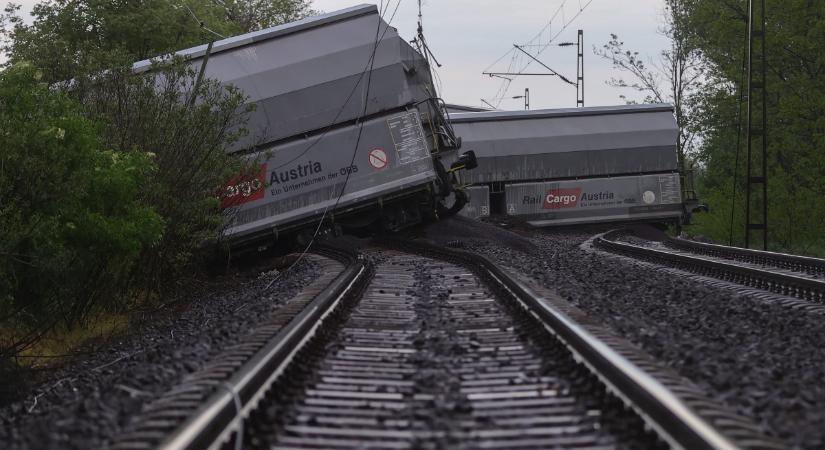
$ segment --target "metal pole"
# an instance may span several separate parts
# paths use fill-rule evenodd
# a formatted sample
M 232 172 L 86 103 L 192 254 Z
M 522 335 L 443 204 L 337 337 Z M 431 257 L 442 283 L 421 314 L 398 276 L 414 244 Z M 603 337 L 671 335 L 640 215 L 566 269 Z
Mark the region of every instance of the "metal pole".
M 767 161 L 768 149 L 767 145 L 768 141 L 767 114 L 767 74 L 766 43 L 766 36 L 767 32 L 766 25 L 766 0 L 761 0 L 761 21 L 762 43 L 762 141 L 762 158 L 763 194 L 762 198 L 763 208 L 763 222 L 764 226 L 763 233 L 763 250 L 768 250 L 768 195 L 767 191 L 768 175 Z
M 751 186 L 752 166 L 752 133 L 753 107 L 752 103 L 753 69 L 753 0 L 749 0 L 748 7 L 748 63 L 748 92 L 749 92 L 747 104 L 747 162 L 746 199 L 745 242 L 745 248 L 750 248 L 751 220 Z
M 762 234 L 762 246 L 766 251 L 768 247 L 768 229 L 767 162 L 767 140 L 766 49 L 765 39 L 766 31 L 766 18 L 765 0 L 748 0 L 748 90 L 747 113 L 747 159 L 745 242 L 745 247 L 750 248 L 752 231 L 761 230 Z M 755 196 L 754 185 L 762 184 L 760 203 L 761 213 L 754 211 L 751 204 Z M 757 165 L 754 160 L 753 140 L 757 138 L 761 139 L 761 164 Z M 754 114 L 761 114 L 761 119 L 758 126 L 754 126 L 755 121 Z M 758 98 L 761 103 L 761 111 L 753 102 Z M 754 48 L 758 42 L 761 46 L 757 54 Z M 758 57 L 761 67 L 754 68 Z M 762 8 L 757 15 L 756 7 Z M 754 174 L 754 170 L 760 170 L 761 173 Z M 760 26 L 756 26 L 758 18 Z M 758 214 L 755 221 L 753 215 Z
M 579 29 L 578 32 L 578 44 L 577 67 L 577 78 L 576 82 L 577 92 L 577 107 L 584 107 L 584 47 L 583 30 Z
M 530 53 L 526 51 L 518 45 L 514 44 L 514 47 L 550 71 L 554 75 L 559 77 L 563 81 L 574 86 L 575 84 L 539 60 Z
M 525 88 L 525 92 L 524 96 L 525 102 L 525 110 L 529 110 L 530 108 L 530 103 L 529 88 Z
M 189 101 L 189 107 L 191 107 L 194 103 L 205 73 L 205 71 L 213 45 L 214 41 L 210 40 L 205 53 L 203 59 L 199 72 L 194 85 L 192 94 Z

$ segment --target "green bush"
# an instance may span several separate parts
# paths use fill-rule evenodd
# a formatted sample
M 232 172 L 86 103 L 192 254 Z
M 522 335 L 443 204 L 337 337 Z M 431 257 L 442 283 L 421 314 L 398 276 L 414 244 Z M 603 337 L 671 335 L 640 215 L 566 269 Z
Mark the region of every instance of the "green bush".
M 155 171 L 154 155 L 142 151 L 118 152 L 106 149 L 99 138 L 97 125 L 84 116 L 82 108 L 65 94 L 41 82 L 39 72 L 30 65 L 18 64 L 0 72 L 0 225 L 0 320 L 6 333 L 0 352 L 14 352 L 32 341 L 40 333 L 57 325 L 72 326 L 83 321 L 98 308 L 119 308 L 126 282 L 144 250 L 162 240 L 164 225 L 162 217 L 153 210 L 142 195 Z
M 825 256 L 825 235 L 822 224 L 825 219 L 825 125 L 825 79 L 822 75 L 825 61 L 822 56 L 825 49 L 825 3 L 805 0 L 769 0 L 767 6 L 769 11 L 765 34 L 770 37 L 766 40 L 766 119 L 768 195 L 767 199 L 768 243 L 769 250 Z M 709 214 L 697 216 L 697 226 L 694 231 L 726 242 L 730 239 L 732 183 L 737 182 L 736 206 L 733 212 L 733 244 L 744 245 L 745 193 L 747 177 L 747 106 L 740 96 L 742 91 L 747 95 L 747 78 L 743 78 L 743 64 L 747 61 L 746 44 L 741 38 L 747 34 L 747 3 L 742 1 L 695 0 L 683 3 L 685 15 L 684 31 L 706 61 L 705 87 L 696 98 L 695 120 L 701 140 L 700 151 L 696 156 L 703 170 L 699 195 L 712 208 Z M 753 218 L 761 222 L 761 186 L 755 185 L 757 192 L 752 200 Z M 756 170 L 751 175 L 761 175 L 761 139 L 753 139 Z M 754 123 L 761 129 L 761 95 L 753 97 Z M 751 235 L 755 245 L 761 247 L 762 233 L 757 231 Z
M 76 79 L 72 95 L 80 100 L 89 116 L 100 120 L 103 125 L 101 135 L 107 146 L 124 155 L 139 151 L 148 151 L 155 155 L 156 169 L 149 175 L 148 184 L 141 192 L 142 199 L 162 217 L 166 226 L 162 237 L 156 245 L 144 248 L 132 282 L 146 294 L 166 293 L 185 276 L 191 274 L 199 252 L 207 241 L 214 241 L 221 231 L 223 220 L 216 192 L 229 178 L 243 170 L 243 160 L 225 153 L 225 148 L 245 132 L 245 99 L 237 88 L 221 86 L 213 80 L 206 79 L 196 88 L 197 72 L 182 61 L 177 60 L 155 65 L 150 72 L 134 75 L 129 66 L 110 70 L 105 75 Z
M 226 155 L 223 149 L 244 131 L 244 97 L 238 90 L 207 79 L 195 90 L 196 73 L 182 61 L 167 62 L 139 75 L 131 71 L 132 62 L 213 40 L 210 30 L 229 35 L 302 17 L 312 12 L 305 0 L 281 0 L 264 4 L 244 0 L 227 2 L 193 1 L 184 6 L 160 0 L 121 2 L 46 0 L 35 4 L 32 21 L 21 18 L 17 4 L 10 3 L 0 14 L 0 49 L 9 59 L 0 69 L 0 304 L 0 359 L 35 341 L 39 334 L 61 324 L 69 327 L 86 322 L 97 310 L 121 311 L 125 305 L 162 295 L 198 274 L 194 267 L 204 243 L 218 237 L 224 220 L 215 195 L 226 180 L 245 169 L 243 161 Z

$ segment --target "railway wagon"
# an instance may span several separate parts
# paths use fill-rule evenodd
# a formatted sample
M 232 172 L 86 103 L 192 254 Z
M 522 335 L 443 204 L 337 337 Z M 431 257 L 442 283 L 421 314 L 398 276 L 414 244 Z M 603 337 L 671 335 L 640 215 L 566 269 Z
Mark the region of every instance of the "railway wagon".
M 683 204 L 676 146 L 677 130 L 672 107 L 668 105 L 627 105 L 623 106 L 546 110 L 455 113 L 450 115 L 456 133 L 467 146 L 474 149 L 479 164 L 475 170 L 462 174 L 462 181 L 475 187 L 486 186 L 489 190 L 490 213 L 522 218 L 534 226 L 546 226 L 615 221 L 640 221 L 681 222 L 689 212 Z M 471 202 L 482 200 L 472 198 L 486 194 L 482 191 L 471 192 Z
M 376 5 L 361 5 L 212 43 L 178 52 L 196 70 L 203 70 L 204 76 L 241 89 L 255 107 L 246 126 L 249 134 L 226 150 L 250 161 L 253 171 L 228 181 L 220 197 L 227 221 L 222 237 L 236 247 L 316 228 L 319 223 L 364 225 L 379 222 L 391 230 L 419 222 L 426 216 L 453 212 L 460 208 L 462 197 L 452 193 L 453 174 L 443 167 L 438 155 L 456 150 L 459 145 L 443 112 L 443 102 L 436 98 L 428 61 L 381 18 Z M 150 70 L 151 60 L 135 63 L 134 71 Z

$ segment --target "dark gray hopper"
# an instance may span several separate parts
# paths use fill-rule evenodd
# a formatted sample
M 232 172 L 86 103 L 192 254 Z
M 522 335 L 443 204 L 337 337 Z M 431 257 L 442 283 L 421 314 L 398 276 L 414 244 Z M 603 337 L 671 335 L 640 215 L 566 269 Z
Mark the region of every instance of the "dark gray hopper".
M 677 171 L 676 145 L 677 129 L 672 107 L 668 105 L 629 105 L 621 106 L 523 111 L 505 111 L 458 113 L 449 115 L 457 135 L 462 137 L 464 147 L 475 151 L 479 167 L 465 175 L 465 181 L 473 184 L 516 181 L 541 181 L 558 179 L 625 175 Z
M 518 216 L 537 226 L 543 226 L 631 220 L 662 221 L 680 221 L 685 214 L 681 196 L 681 180 L 678 172 L 676 142 L 678 130 L 671 105 L 627 105 L 622 106 L 526 111 L 497 111 L 458 113 L 451 114 L 451 120 L 465 147 L 474 150 L 478 161 L 478 169 L 462 174 L 463 181 L 474 186 L 475 196 L 482 195 L 478 188 L 483 186 L 490 189 L 489 208 L 492 214 Z
M 204 76 L 239 87 L 256 107 L 247 126 L 251 134 L 230 149 L 235 151 L 270 143 L 355 120 L 364 110 L 365 93 L 368 77 L 370 82 L 366 116 L 388 111 L 430 98 L 434 93 L 429 68 L 423 58 L 398 35 L 397 31 L 381 19 L 375 5 L 361 5 L 214 42 Z M 175 53 L 188 59 L 196 69 L 200 68 L 207 46 L 202 45 Z M 152 62 L 148 60 L 134 64 L 136 70 L 147 70 Z M 367 71 L 374 47 L 376 52 L 371 74 Z M 381 41 L 375 48 L 377 37 Z
M 308 228 L 321 219 L 338 223 L 342 215 L 375 214 L 402 222 L 417 221 L 421 211 L 383 211 L 386 205 L 404 202 L 417 208 L 448 196 L 449 190 L 434 186 L 433 181 L 446 177 L 445 171 L 437 171 L 433 151 L 455 148 L 451 133 L 442 116 L 427 60 L 408 44 L 380 17 L 376 5 L 362 5 L 215 42 L 206 63 L 205 76 L 240 88 L 255 107 L 246 126 L 250 134 L 227 150 L 252 161 L 261 168 L 259 173 L 227 181 L 222 197 L 227 219 L 223 237 L 237 243 L 265 237 L 278 239 L 282 232 Z M 177 52 L 199 70 L 203 64 L 206 45 Z M 135 71 L 149 70 L 149 60 L 135 63 Z

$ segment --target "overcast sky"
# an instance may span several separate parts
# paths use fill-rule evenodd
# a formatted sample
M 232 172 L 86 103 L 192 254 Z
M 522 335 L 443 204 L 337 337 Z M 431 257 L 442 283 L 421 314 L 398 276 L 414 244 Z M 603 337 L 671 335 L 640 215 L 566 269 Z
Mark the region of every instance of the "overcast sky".
M 423 19 L 425 36 L 432 51 L 442 65 L 438 72 L 443 85 L 441 94 L 447 102 L 483 107 L 480 98 L 491 102 L 504 81 L 481 74 L 502 55 L 508 55 L 488 70 L 494 72 L 506 72 L 512 59 L 513 44 L 524 44 L 534 38 L 549 22 L 555 12 L 559 11 L 550 28 L 541 35 L 541 43 L 545 44 L 549 37 L 558 33 L 589 1 L 582 0 L 423 0 Z M 554 42 L 576 41 L 577 29 L 583 29 L 585 44 L 585 106 L 624 104 L 617 89 L 606 85 L 605 81 L 618 74 L 610 62 L 602 60 L 593 53 L 593 45 L 601 46 L 609 40 L 611 32 L 617 34 L 628 48 L 658 59 L 658 53 L 669 44 L 658 31 L 664 5 L 664 0 L 593 0 Z M 530 89 L 531 109 L 576 106 L 576 89 L 554 77 L 532 76 L 515 78 L 499 107 L 503 109 L 523 109 L 523 100 L 510 98 L 523 94 L 526 87 Z M 575 82 L 576 66 L 576 47 L 558 47 L 554 44 L 539 56 L 540 61 Z M 402 0 L 392 24 L 407 41 L 415 37 L 418 11 L 417 0 Z M 356 0 L 313 0 L 314 9 L 328 12 L 365 2 Z M 533 63 L 527 72 L 543 72 L 541 65 Z M 390 2 L 390 11 L 384 16 L 387 21 L 398 0 L 385 0 Z M 529 57 L 523 56 L 516 66 L 523 67 Z M 642 99 L 631 92 L 626 92 L 630 98 Z
M 530 88 L 532 109 L 575 106 L 576 96 L 575 87 L 565 84 L 556 77 L 526 76 L 514 78 L 505 95 L 500 94 L 503 80 L 482 75 L 486 68 L 494 72 L 508 71 L 510 65 L 520 69 L 529 60 L 525 54 L 513 61 L 513 44 L 533 43 L 544 46 L 551 36 L 559 35 L 539 56 L 540 60 L 572 81 L 576 73 L 576 47 L 557 47 L 555 43 L 576 40 L 577 29 L 583 29 L 585 42 L 585 104 L 589 106 L 621 104 L 620 91 L 606 85 L 605 81 L 618 74 L 609 63 L 593 54 L 593 45 L 602 46 L 614 32 L 626 43 L 627 47 L 654 58 L 668 43 L 658 31 L 664 0 L 422 0 L 425 36 L 432 51 L 442 65 L 437 71 L 441 81 L 441 94 L 447 102 L 483 107 L 480 98 L 498 104 L 495 97 L 502 97 L 500 109 L 523 109 L 523 100 L 510 97 L 524 94 L 524 88 Z M 418 10 L 417 0 L 402 0 L 392 23 L 406 40 L 415 38 Z M 355 0 L 312 0 L 314 9 L 329 12 L 366 2 Z M 398 0 L 386 0 L 391 4 L 384 19 L 388 20 Z M 28 12 L 35 0 L 18 0 Z M 544 72 L 540 65 L 532 63 L 527 72 Z M 542 47 L 524 47 L 533 51 Z M 567 29 L 558 34 L 566 23 Z M 631 99 L 634 93 L 625 92 Z M 586 4 L 579 16 L 572 20 Z M 492 64 L 503 56 L 497 64 Z

